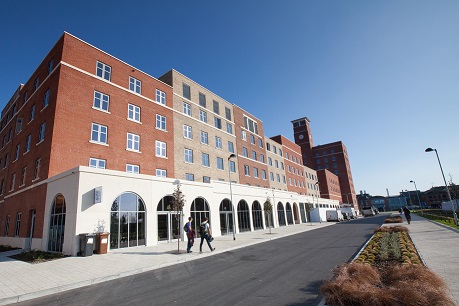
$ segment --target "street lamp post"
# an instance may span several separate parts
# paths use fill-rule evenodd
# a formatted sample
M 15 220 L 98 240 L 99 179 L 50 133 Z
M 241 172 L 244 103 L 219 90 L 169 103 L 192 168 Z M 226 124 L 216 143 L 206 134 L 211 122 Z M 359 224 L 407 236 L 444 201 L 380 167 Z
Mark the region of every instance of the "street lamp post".
M 458 221 L 456 213 L 455 205 L 453 201 L 452 200 L 448 186 L 445 178 L 444 174 L 439 157 L 437 150 L 429 147 L 430 148 L 425 149 L 425 152 L 430 152 L 435 151 L 437 158 L 441 171 L 444 182 L 447 192 L 448 197 L 450 202 L 451 202 L 454 220 L 456 226 L 458 225 Z
M 232 211 L 233 227 L 233 240 L 236 240 L 235 231 L 235 211 L 233 203 L 232 194 L 232 187 L 231 176 L 230 167 L 231 169 L 230 162 L 231 158 L 237 157 L 236 156 L 235 154 L 231 154 L 228 158 L 228 173 L 229 177 L 230 195 L 230 199 L 232 207 Z
M 419 194 L 419 192 L 418 192 L 416 184 L 414 180 L 409 181 L 414 184 L 415 188 L 418 201 L 421 211 L 421 214 L 423 214 L 422 205 L 420 201 Z
M 316 186 L 316 185 L 318 186 L 314 188 L 316 188 L 317 202 L 317 207 L 319 215 L 319 221 L 321 224 L 321 219 L 319 205 L 319 181 L 318 181 L 313 185 Z

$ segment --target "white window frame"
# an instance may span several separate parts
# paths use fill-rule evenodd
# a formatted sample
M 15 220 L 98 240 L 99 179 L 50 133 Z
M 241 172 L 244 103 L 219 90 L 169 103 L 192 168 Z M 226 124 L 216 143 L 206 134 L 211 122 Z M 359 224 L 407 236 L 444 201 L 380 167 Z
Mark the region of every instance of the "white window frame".
M 166 93 L 158 89 L 156 89 L 156 102 L 161 104 L 166 105 Z
M 158 169 L 157 167 L 156 172 L 156 176 L 159 177 L 167 177 L 167 171 L 164 169 Z
M 130 164 L 126 164 L 126 172 L 128 173 L 132 173 L 139 174 L 140 172 L 140 166 L 138 165 Z
M 130 151 L 139 152 L 140 152 L 140 135 L 135 134 L 127 132 L 127 137 L 126 150 Z
M 92 123 L 91 134 L 91 142 L 101 144 L 107 144 L 108 131 L 108 127 L 97 123 Z M 93 137 L 94 135 L 92 134 L 97 133 L 97 136 L 95 140 Z
M 138 94 L 141 94 L 141 81 L 131 76 L 130 75 L 129 82 L 129 90 Z
M 167 157 L 167 147 L 166 143 L 158 140 L 156 140 L 155 143 L 155 156 L 165 158 Z
M 247 135 L 246 131 L 242 130 L 241 133 L 242 140 L 246 141 L 247 139 Z
M 159 114 L 156 114 L 156 128 L 163 131 L 167 131 L 167 121 L 166 117 Z
M 45 135 L 46 126 L 46 122 L 45 122 L 40 125 L 39 134 L 38 143 L 42 143 L 40 142 L 44 141 Z
M 192 127 L 187 125 L 184 125 L 183 128 L 183 134 L 184 138 L 189 139 L 193 139 L 192 134 Z
M 108 112 L 109 112 L 109 102 L 110 98 L 109 95 L 107 95 L 103 93 L 98 91 L 94 91 L 93 108 L 101 111 Z M 105 106 L 106 104 L 106 108 Z
M 218 157 L 216 158 L 217 162 L 216 160 L 217 168 L 219 170 L 224 170 L 224 163 L 223 158 Z
M 89 161 L 89 167 L 94 168 L 105 169 L 106 167 L 106 160 L 102 159 L 94 158 L 90 158 Z
M 191 116 L 191 105 L 189 103 L 185 102 L 183 102 L 183 113 L 186 115 Z
M 234 153 L 234 143 L 230 141 L 228 141 L 228 152 L 233 153 Z
M 138 106 L 129 103 L 128 106 L 128 120 L 129 120 L 140 123 L 141 121 L 141 108 Z
M 43 108 L 47 107 L 49 103 L 50 93 L 50 89 L 49 89 L 45 92 L 43 102 Z
M 201 110 L 200 111 L 200 121 L 206 123 L 207 123 L 207 113 L 205 111 Z
M 232 134 L 233 134 L 233 131 L 232 124 L 231 124 L 227 122 L 226 125 L 226 129 L 227 133 Z
M 208 153 L 202 153 L 202 166 L 206 167 L 210 167 L 210 157 Z
M 208 133 L 204 131 L 201 131 L 201 143 L 204 144 L 208 145 Z
M 222 149 L 222 141 L 221 137 L 217 136 L 215 138 L 216 148 L 221 149 Z
M 248 165 L 244 165 L 244 170 L 245 176 L 250 176 L 250 169 Z
M 193 162 L 193 150 L 191 149 L 185 148 L 184 151 L 184 162 L 187 163 L 192 164 Z
M 96 67 L 96 74 L 97 76 L 106 80 L 109 81 L 111 80 L 111 66 L 105 64 L 105 63 L 98 61 L 97 60 Z

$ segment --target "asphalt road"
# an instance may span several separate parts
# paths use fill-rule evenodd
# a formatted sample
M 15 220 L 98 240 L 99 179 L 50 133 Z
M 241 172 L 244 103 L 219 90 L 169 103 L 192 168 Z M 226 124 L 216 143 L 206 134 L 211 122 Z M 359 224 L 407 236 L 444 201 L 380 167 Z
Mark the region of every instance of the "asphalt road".
M 354 220 L 323 228 L 298 234 L 188 262 L 153 271 L 127 277 L 19 303 L 20 305 L 173 305 L 318 305 L 322 299 L 320 288 L 323 280 L 331 278 L 335 267 L 352 259 L 371 235 L 374 229 L 383 222 L 383 216 Z

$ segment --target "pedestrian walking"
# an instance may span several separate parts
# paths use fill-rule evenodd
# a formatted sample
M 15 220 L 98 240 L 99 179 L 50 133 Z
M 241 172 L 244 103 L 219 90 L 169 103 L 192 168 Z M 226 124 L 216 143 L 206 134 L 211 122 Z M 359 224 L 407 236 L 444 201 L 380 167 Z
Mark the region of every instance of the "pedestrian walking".
M 192 227 L 192 224 L 193 218 L 189 216 L 188 221 L 185 225 L 184 229 L 187 235 L 187 241 L 188 239 L 187 248 L 187 253 L 191 253 L 192 252 L 191 249 L 194 244 L 194 241 L 195 233 Z
M 404 214 L 408 224 L 410 224 L 411 218 L 410 210 L 409 210 L 407 206 L 406 205 L 403 209 Z
M 205 239 L 211 251 L 213 251 L 216 249 L 211 246 L 211 240 L 212 236 L 210 226 L 208 222 L 208 218 L 206 217 L 205 217 L 203 222 L 200 225 L 200 234 L 201 238 L 200 247 L 200 255 L 202 252 L 202 246 Z

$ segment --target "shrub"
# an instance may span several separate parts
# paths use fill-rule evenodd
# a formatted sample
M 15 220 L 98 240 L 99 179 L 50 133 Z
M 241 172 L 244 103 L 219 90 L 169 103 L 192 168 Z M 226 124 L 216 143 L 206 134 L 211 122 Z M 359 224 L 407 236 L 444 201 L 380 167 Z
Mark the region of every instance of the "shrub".
M 36 250 L 32 250 L 30 251 L 26 251 L 16 255 L 8 256 L 12 258 L 23 261 L 32 263 L 36 263 L 43 262 L 56 259 L 63 258 L 65 257 L 65 255 L 61 253 L 57 253 L 47 252 Z

